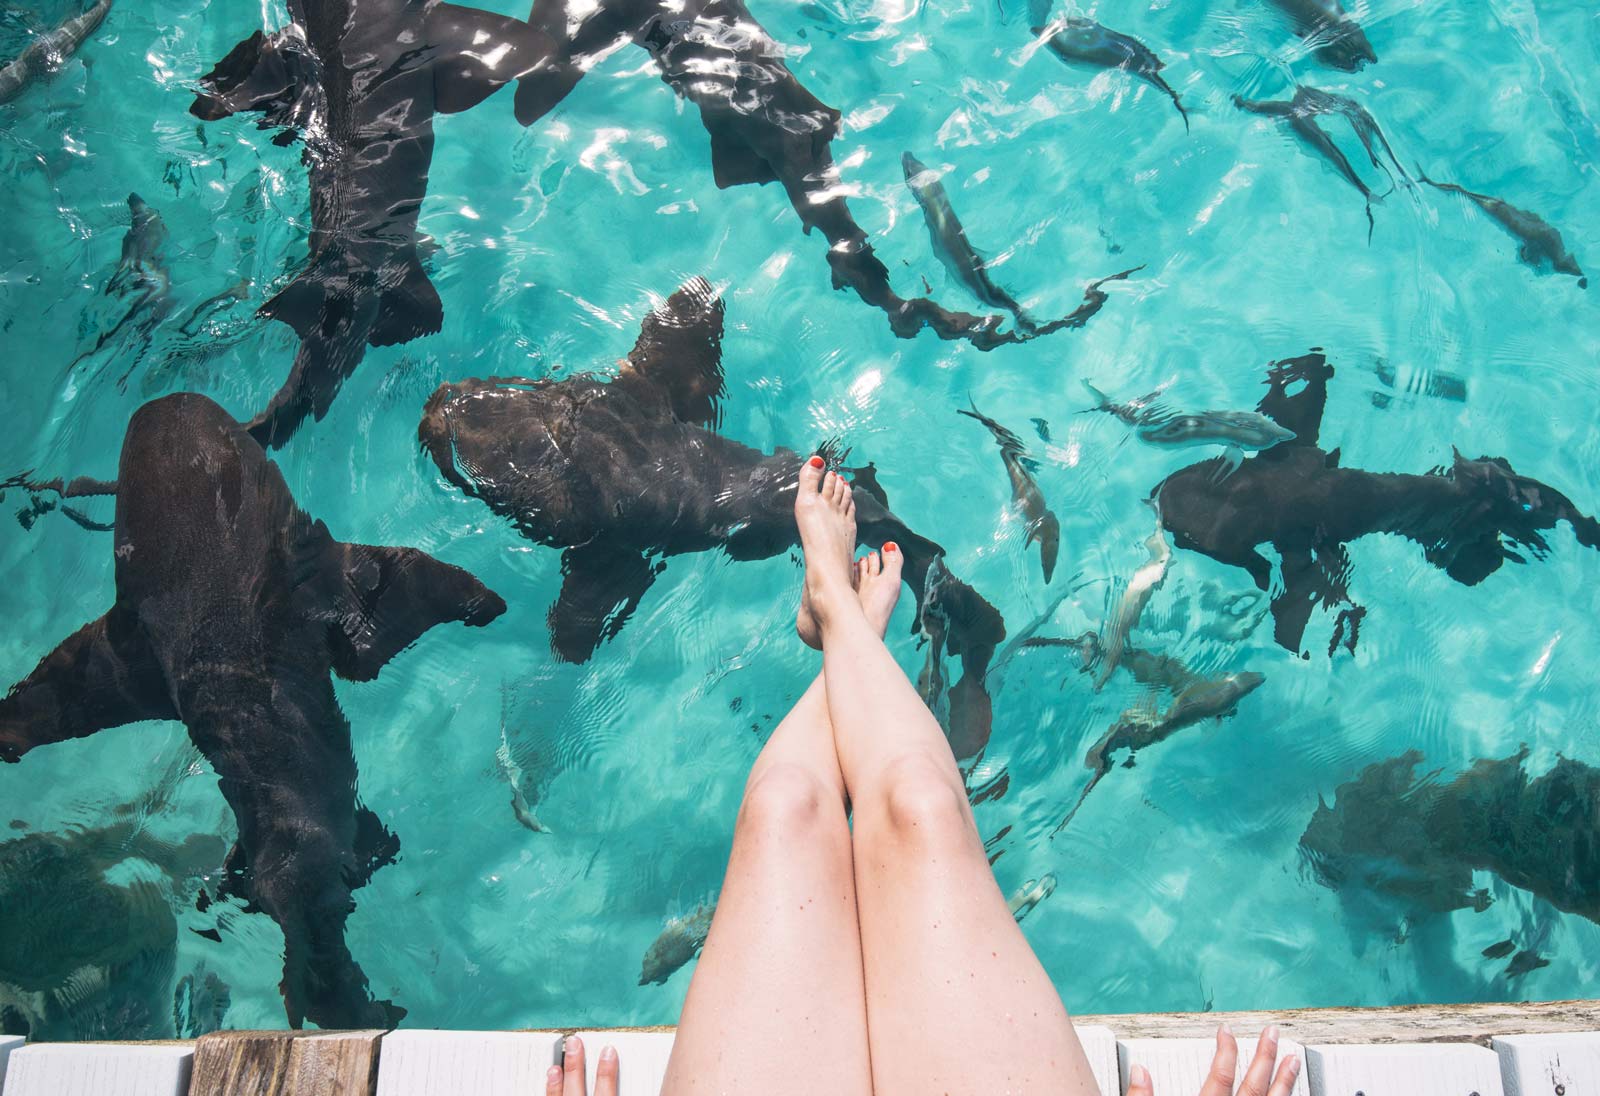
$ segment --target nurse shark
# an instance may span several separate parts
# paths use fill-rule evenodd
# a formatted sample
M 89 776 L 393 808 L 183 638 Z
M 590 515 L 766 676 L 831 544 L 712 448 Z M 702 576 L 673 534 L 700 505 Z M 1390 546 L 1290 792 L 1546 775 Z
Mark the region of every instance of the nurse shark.
M 466 111 L 512 80 L 542 78 L 554 52 L 548 36 L 517 20 L 436 0 L 289 0 L 290 25 L 269 35 L 258 30 L 235 46 L 202 80 L 190 113 L 208 122 L 243 112 L 260 114 L 259 128 L 277 130 L 274 144 L 304 140 L 303 162 L 309 170 L 312 226 L 307 267 L 259 311 L 292 327 L 301 341 L 288 379 L 247 428 L 266 447 L 282 446 L 308 416 L 320 420 L 368 347 L 400 344 L 441 329 L 443 304 L 419 262 L 417 219 L 425 194 L 434 146 L 433 115 Z
M 582 662 L 623 627 L 671 556 L 720 549 L 736 560 L 766 559 L 791 549 L 798 543 L 792 512 L 801 454 L 780 447 L 768 455 L 713 431 L 721 417 L 723 304 L 703 278 L 689 281 L 644 320 L 637 343 L 613 380 L 582 374 L 558 381 L 511 378 L 477 378 L 445 383 L 429 398 L 418 431 L 419 441 L 449 483 L 484 502 L 532 541 L 562 549 L 562 589 L 548 616 L 553 650 L 563 661 Z M 971 587 L 951 576 L 942 564 L 943 548 L 907 527 L 864 482 L 855 494 L 859 541 L 875 546 L 894 539 L 905 552 L 905 580 L 917 599 L 919 628 L 925 611 L 941 618 L 946 649 L 962 660 L 964 675 L 950 690 L 952 743 L 958 757 L 974 756 L 988 740 L 991 715 L 983 675 L 1005 630 L 1001 615 Z
M 307 1018 L 323 1028 L 391 1027 L 405 1010 L 370 996 L 365 975 L 345 944 L 345 922 L 354 905 L 351 893 L 398 853 L 399 841 L 359 800 L 350 726 L 339 706 L 329 675 L 371 681 L 390 659 L 440 622 L 485 625 L 504 611 L 504 603 L 471 575 L 414 549 L 341 543 L 296 504 L 281 473 L 251 436 L 216 404 L 201 395 L 181 393 L 147 403 L 134 414 L 125 434 L 116 489 L 113 605 L 50 652 L 0 703 L 0 761 L 18 763 L 34 749 L 145 720 L 180 720 L 213 768 L 239 828 L 223 889 L 273 918 L 285 933 L 283 992 L 289 1024 L 298 1028 Z

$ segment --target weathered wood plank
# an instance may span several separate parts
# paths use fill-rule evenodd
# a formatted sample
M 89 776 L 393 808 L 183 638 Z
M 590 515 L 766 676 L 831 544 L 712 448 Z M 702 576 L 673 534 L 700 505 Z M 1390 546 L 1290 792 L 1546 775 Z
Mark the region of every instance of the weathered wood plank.
M 576 1035 L 582 1040 L 585 1051 L 589 1091 L 593 1094 L 600 1051 L 607 1045 L 615 1046 L 619 1055 L 619 1096 L 659 1096 L 675 1037 L 672 1032 L 581 1032 Z
M 1256 1031 L 1276 1022 L 1285 1035 L 1303 1044 L 1471 1042 L 1487 1047 L 1494 1034 L 1600 1031 L 1600 999 L 1552 1002 L 1427 1005 L 1363 1009 L 1328 1008 L 1274 1011 L 1147 1014 L 1117 1014 L 1074 1016 L 1075 1023 L 1107 1025 L 1121 1038 L 1208 1038 L 1222 1021 L 1236 1030 Z
M 1580 1033 L 1521 1034 L 1494 1037 L 1493 1047 L 1499 1057 L 1506 1096 L 1577 1096 L 1600 1092 L 1600 1032 Z
M 381 1039 L 377 1096 L 527 1096 L 544 1091 L 547 1069 L 557 1061 L 561 1035 L 556 1032 L 467 1032 L 405 1030 L 388 1033 Z
M 1187 1096 L 1198 1091 L 1208 1075 L 1216 1048 L 1215 1036 L 1207 1038 L 1156 1039 L 1138 1038 L 1116 1040 L 1120 1083 L 1124 1090 L 1128 1084 L 1132 1065 L 1140 1064 L 1150 1072 L 1155 1092 L 1162 1095 Z M 1294 1096 L 1311 1096 L 1304 1065 L 1306 1056 L 1304 1049 L 1298 1042 L 1280 1036 L 1278 1061 L 1292 1053 L 1301 1057 L 1302 1069 L 1291 1091 Z M 1240 1056 L 1234 1086 L 1236 1092 L 1243 1079 L 1245 1070 L 1257 1050 L 1258 1036 L 1236 1035 Z
M 1075 1024 L 1076 1029 L 1088 1060 L 1101 1096 L 1119 1096 L 1122 1090 L 1119 1081 L 1116 1037 L 1111 1029 L 1101 1026 Z
M 177 1043 L 38 1043 L 13 1050 L 8 1058 L 3 1092 L 4 1096 L 185 1096 L 193 1055 L 193 1045 Z
M 189 1096 L 373 1096 L 377 1081 L 381 1031 L 337 1032 L 241 1031 L 204 1035 L 196 1045 L 194 1067 Z
M 1307 1061 L 1311 1090 L 1319 1096 L 1504 1096 L 1498 1058 L 1494 1053 L 1474 1044 L 1429 1044 L 1366 1046 L 1308 1046 Z

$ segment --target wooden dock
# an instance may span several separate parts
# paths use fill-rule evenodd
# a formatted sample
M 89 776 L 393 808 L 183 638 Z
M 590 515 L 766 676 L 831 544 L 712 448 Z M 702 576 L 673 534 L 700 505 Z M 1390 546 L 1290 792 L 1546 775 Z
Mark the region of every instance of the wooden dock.
M 1159 1096 L 1195 1096 L 1209 1062 L 1216 1025 L 1227 1021 L 1247 1055 L 1262 1027 L 1275 1022 L 1282 1031 L 1281 1053 L 1301 1053 L 1306 1061 L 1295 1096 L 1600 1096 L 1600 1001 L 1255 1012 L 1085 1016 L 1075 1019 L 1104 1096 L 1122 1096 L 1132 1063 L 1149 1068 Z M 391 1032 L 221 1032 L 190 1042 L 28 1044 L 14 1037 L 0 1037 L 0 1096 L 532 1096 L 543 1092 L 545 1071 L 560 1060 L 564 1037 L 578 1033 L 594 1054 L 607 1042 L 618 1047 L 622 1065 L 622 1096 L 657 1096 L 675 1032 L 666 1027 L 576 1031 L 457 1032 L 407 1029 Z

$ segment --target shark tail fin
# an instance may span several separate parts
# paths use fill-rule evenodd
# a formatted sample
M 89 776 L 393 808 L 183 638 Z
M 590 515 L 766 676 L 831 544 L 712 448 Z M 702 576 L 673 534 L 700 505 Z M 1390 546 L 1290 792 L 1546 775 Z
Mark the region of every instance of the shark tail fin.
M 260 307 L 260 315 L 286 323 L 304 340 L 342 321 L 357 322 L 357 314 L 376 296 L 377 306 L 364 340 L 375 346 L 395 345 L 442 329 L 443 305 L 413 249 L 408 249 L 403 260 L 386 266 L 374 277 L 341 251 L 334 249 L 323 253 L 291 283 Z
M 387 346 L 402 343 L 441 330 L 443 317 L 442 301 L 423 268 L 414 249 L 410 249 L 400 270 L 401 278 L 396 286 L 384 288 L 376 320 L 367 341 L 374 346 Z
M 28 677 L 11 688 L 0 704 L 0 761 L 16 762 L 31 748 L 90 735 L 100 730 L 142 720 L 178 718 L 161 669 L 131 613 L 116 608 L 77 631 L 43 659 Z
M 329 571 L 323 573 L 333 584 L 330 629 L 334 671 L 346 680 L 372 680 L 386 663 L 436 624 L 459 621 L 473 627 L 486 625 L 506 611 L 504 601 L 465 570 L 436 560 L 421 550 L 342 543 L 328 539 Z

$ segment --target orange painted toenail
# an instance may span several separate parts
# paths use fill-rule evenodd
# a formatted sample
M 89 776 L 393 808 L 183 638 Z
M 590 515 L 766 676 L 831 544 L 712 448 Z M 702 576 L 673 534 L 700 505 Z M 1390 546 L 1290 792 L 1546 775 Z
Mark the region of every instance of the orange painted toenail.
M 883 552 L 893 552 L 898 551 L 898 547 L 896 543 L 892 541 L 884 543 Z
M 808 463 L 815 468 L 821 468 L 824 466 L 825 462 L 822 457 L 814 455 L 810 459 Z

